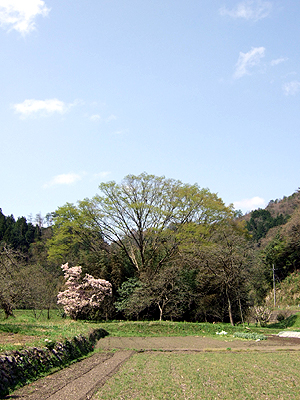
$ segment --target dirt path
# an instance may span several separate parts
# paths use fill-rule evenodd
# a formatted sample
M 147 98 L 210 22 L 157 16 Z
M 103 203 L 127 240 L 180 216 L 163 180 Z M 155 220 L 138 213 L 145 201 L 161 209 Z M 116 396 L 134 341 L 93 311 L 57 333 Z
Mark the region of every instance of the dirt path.
M 122 337 L 107 337 L 102 339 L 98 342 L 97 347 L 102 350 L 115 349 L 132 349 L 138 351 L 149 350 L 176 351 L 201 351 L 226 350 L 228 349 L 249 351 L 253 350 L 260 351 L 289 350 L 300 350 L 300 338 L 283 338 L 276 336 L 271 336 L 266 340 L 259 341 L 234 339 L 218 339 L 202 337 L 186 336 L 188 337 L 134 337 L 130 338 Z
M 107 337 L 102 339 L 98 342 L 97 347 L 101 352 L 96 353 L 91 356 L 60 371 L 39 380 L 16 391 L 11 395 L 5 399 L 43 400 L 79 400 L 92 399 L 93 395 L 105 382 L 110 377 L 116 372 L 123 363 L 127 360 L 137 351 L 149 351 L 154 350 L 183 352 L 184 351 L 192 352 L 215 351 L 258 351 L 275 351 L 279 350 L 294 351 L 300 351 L 300 338 L 296 338 L 271 336 L 266 340 L 257 342 L 249 340 L 225 339 L 225 340 L 201 337 L 189 337 L 167 337 L 127 338 Z M 113 353 L 112 350 L 118 350 Z

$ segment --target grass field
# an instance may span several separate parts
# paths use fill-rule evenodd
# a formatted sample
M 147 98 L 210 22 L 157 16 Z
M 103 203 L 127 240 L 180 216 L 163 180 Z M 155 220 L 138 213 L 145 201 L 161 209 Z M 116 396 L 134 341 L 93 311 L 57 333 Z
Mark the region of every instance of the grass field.
M 300 352 L 235 352 L 231 351 L 199 353 L 164 353 L 156 351 L 135 354 L 97 393 L 98 399 L 117 399 L 121 400 L 132 399 L 150 400 L 169 399 L 267 399 L 300 399 Z M 220 340 L 230 337 L 236 332 L 249 332 L 263 334 L 277 333 L 283 329 L 300 330 L 300 313 L 288 320 L 285 326 L 278 323 L 264 328 L 253 325 L 243 327 L 242 325 L 233 327 L 229 324 L 220 324 L 156 321 L 133 322 L 119 321 L 96 323 L 64 319 L 54 310 L 49 321 L 45 312 L 37 320 L 31 311 L 15 310 L 15 318 L 6 319 L 0 313 L 0 352 L 35 346 L 43 347 L 46 340 L 61 341 L 66 338 L 70 339 L 79 334 L 87 335 L 93 328 L 103 328 L 112 336 L 126 337 L 135 336 L 141 337 L 154 336 L 198 336 L 218 338 Z M 227 331 L 227 336 L 215 335 L 222 331 Z
M 205 353 L 151 353 L 136 354 L 111 378 L 106 383 L 94 398 L 101 400 L 117 400 L 138 399 L 142 400 L 179 399 L 211 400 L 216 399 L 231 400 L 244 399 L 291 399 L 300 399 L 300 352 L 249 353 L 225 352 Z
M 202 336 L 219 338 L 222 341 L 222 337 L 215 334 L 219 332 L 226 331 L 228 336 L 232 336 L 235 332 L 252 332 L 266 335 L 279 332 L 284 327 L 278 323 L 265 328 L 257 327 L 255 325 L 245 326 L 239 325 L 233 327 L 229 324 L 215 323 L 217 324 L 203 323 L 177 322 L 163 321 L 145 321 L 141 322 L 127 321 L 117 321 L 96 323 L 81 321 L 73 321 L 69 318 L 63 319 L 54 309 L 51 313 L 51 318 L 47 320 L 47 313 L 41 314 L 39 318 L 35 318 L 33 312 L 29 310 L 14 310 L 15 317 L 4 319 L 4 313 L 0 314 L 0 352 L 24 348 L 30 346 L 45 346 L 45 339 L 55 341 L 63 341 L 65 338 L 70 339 L 77 335 L 87 335 L 92 329 L 101 327 L 107 331 L 110 336 L 121 336 L 125 337 L 136 336 Z M 300 312 L 290 321 L 286 329 L 300 330 Z
M 0 318 L 0 353 L 7 351 L 25 348 L 34 346 L 41 347 L 45 346 L 45 339 L 53 341 L 62 341 L 65 339 L 72 339 L 73 337 L 81 334 L 86 336 L 95 326 L 95 324 L 83 322 L 84 321 L 73 321 L 69 319 L 62 319 L 55 311 L 51 312 L 51 318 L 47 319 L 46 313 L 38 319 L 35 318 L 30 310 L 14 310 L 15 317 L 11 317 L 6 320 L 2 314 Z

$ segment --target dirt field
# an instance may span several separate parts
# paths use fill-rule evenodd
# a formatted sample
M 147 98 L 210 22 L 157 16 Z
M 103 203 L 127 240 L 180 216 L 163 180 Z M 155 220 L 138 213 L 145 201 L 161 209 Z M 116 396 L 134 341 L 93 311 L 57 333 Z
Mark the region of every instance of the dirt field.
M 74 364 L 67 368 L 39 380 L 15 392 L 6 399 L 47 400 L 77 400 L 92 399 L 94 392 L 100 387 L 118 370 L 121 365 L 137 351 L 142 351 L 191 352 L 236 351 L 243 351 L 247 352 L 258 351 L 266 352 L 279 351 L 300 351 L 300 338 L 282 338 L 275 336 L 268 337 L 268 340 L 258 341 L 234 339 L 218 339 L 202 337 L 167 337 L 127 338 L 107 337 L 100 340 L 97 345 L 97 349 L 101 350 L 101 353 L 96 353 L 84 360 Z
M 140 337 L 129 338 L 123 337 L 107 337 L 100 340 L 97 345 L 97 348 L 104 350 L 115 349 L 132 349 L 138 351 L 149 350 L 176 351 L 202 351 L 225 350 L 230 349 L 235 350 L 276 351 L 280 349 L 289 350 L 300 350 L 300 338 L 283 338 L 276 336 L 268 336 L 268 339 L 259 341 L 235 339 L 231 338 L 225 339 L 203 337 L 187 336 L 185 337 L 148 337 L 144 338 Z

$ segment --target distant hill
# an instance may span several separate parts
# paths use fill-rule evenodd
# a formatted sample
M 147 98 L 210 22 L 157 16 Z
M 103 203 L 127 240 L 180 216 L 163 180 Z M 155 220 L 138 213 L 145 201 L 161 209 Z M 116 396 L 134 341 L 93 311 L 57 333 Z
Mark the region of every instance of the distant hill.
M 300 206 L 300 190 L 299 188 L 296 192 L 291 195 L 287 197 L 285 196 L 281 199 L 272 200 L 270 201 L 265 209 L 269 211 L 271 213 L 272 217 L 275 217 L 281 214 L 285 216 L 289 216 L 294 212 L 296 208 Z
M 271 200 L 265 208 L 255 210 L 241 217 L 246 223 L 246 227 L 252 236 L 254 241 L 259 243 L 268 236 L 273 238 L 278 231 L 278 227 L 285 225 L 293 214 L 300 206 L 300 190 L 287 197 L 285 196 L 281 199 Z
M 300 270 L 292 273 L 288 276 L 281 282 L 277 285 L 276 292 L 276 301 L 279 307 L 293 306 L 300 306 Z M 266 299 L 267 304 L 272 304 L 274 294 L 272 290 L 267 296 Z

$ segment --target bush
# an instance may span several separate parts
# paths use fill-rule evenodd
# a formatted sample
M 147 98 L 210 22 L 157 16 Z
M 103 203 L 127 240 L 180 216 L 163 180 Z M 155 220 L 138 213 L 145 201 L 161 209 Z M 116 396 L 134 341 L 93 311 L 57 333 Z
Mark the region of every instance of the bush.
M 285 315 L 283 313 L 279 313 L 277 316 L 277 321 L 279 322 L 283 322 L 285 319 Z

